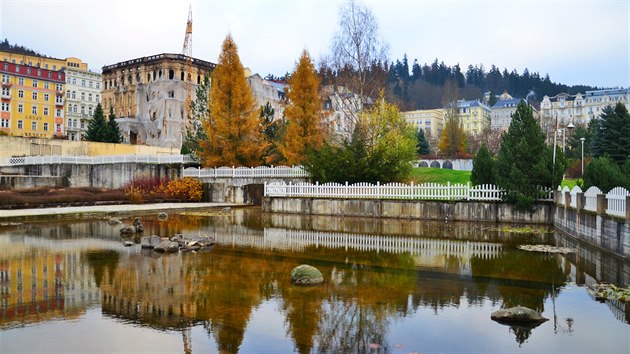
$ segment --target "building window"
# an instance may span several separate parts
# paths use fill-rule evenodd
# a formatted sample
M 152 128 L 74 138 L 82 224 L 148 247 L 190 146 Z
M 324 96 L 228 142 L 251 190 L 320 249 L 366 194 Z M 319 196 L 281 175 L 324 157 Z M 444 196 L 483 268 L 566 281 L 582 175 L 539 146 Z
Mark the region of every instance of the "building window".
M 23 104 L 19 103 L 21 104 L 18 104 L 18 113 L 23 113 L 24 109 L 24 108 Z
M 56 117 L 62 117 L 62 109 L 56 109 Z
M 72 84 L 75 85 L 76 85 L 76 78 L 72 78 Z
M 9 103 L 3 102 L 2 102 L 1 106 L 1 110 L 4 111 L 9 111 L 10 109 Z
M 76 91 L 72 91 L 72 99 L 76 99 Z
M 85 101 L 85 93 L 83 92 L 81 92 L 81 101 Z
M 96 89 L 100 89 L 100 84 L 98 81 L 96 84 Z
M 61 84 L 56 84 L 56 91 L 63 92 L 63 85 Z
M 85 129 L 85 123 L 82 119 L 81 124 L 81 129 Z
M 82 105 L 81 108 L 81 114 L 84 115 L 85 113 L 85 106 Z
M 49 89 L 49 84 L 50 83 L 46 82 L 44 84 L 44 89 Z
M 56 124 L 56 128 L 55 128 L 57 133 L 61 133 L 62 131 L 61 126 L 60 124 Z
M 33 92 L 32 94 L 32 98 L 34 101 L 38 100 L 38 94 L 37 92 Z
M 89 80 L 88 85 L 91 89 L 93 86 L 93 82 L 91 81 L 90 82 Z
M 23 129 L 23 120 L 18 120 L 17 128 L 19 129 Z
M 81 85 L 81 86 L 85 87 L 86 85 L 86 80 L 82 80 Z
M 70 90 L 67 90 L 66 97 L 69 98 L 70 98 Z
M 93 112 L 91 105 L 88 109 L 88 112 L 89 116 L 92 116 Z
M 9 83 L 9 76 L 7 75 L 2 75 L 2 82 L 5 83 Z
M 33 105 L 32 108 L 32 113 L 33 115 L 37 115 L 38 113 L 37 105 Z
M 31 130 L 36 131 L 37 129 L 37 121 L 32 121 L 32 126 Z
M 36 80 L 32 80 L 32 86 L 35 88 L 39 87 L 38 86 L 38 81 Z
M 91 103 L 92 99 L 92 93 L 89 93 L 88 95 L 88 99 Z
M 48 107 L 44 107 L 43 110 L 43 114 L 44 116 L 48 116 L 49 112 L 49 108 Z
M 49 94 L 45 93 L 47 94 L 44 94 L 44 101 L 47 102 L 49 101 Z
M 3 128 L 10 128 L 9 122 L 10 123 L 9 119 L 3 119 L 2 118 L 0 127 Z
M 18 78 L 18 85 L 19 85 L 23 86 L 24 84 L 24 79 L 22 78 Z
M 48 131 L 48 127 L 49 127 L 48 123 L 43 123 L 43 129 L 44 131 Z
M 100 101 L 100 95 L 98 94 L 95 95 L 96 101 L 98 104 Z

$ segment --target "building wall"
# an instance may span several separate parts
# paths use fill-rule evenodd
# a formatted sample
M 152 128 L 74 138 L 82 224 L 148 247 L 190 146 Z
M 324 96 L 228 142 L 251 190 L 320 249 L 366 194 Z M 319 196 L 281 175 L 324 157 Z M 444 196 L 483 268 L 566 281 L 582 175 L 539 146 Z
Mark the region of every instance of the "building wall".
M 420 110 L 401 112 L 407 123 L 417 129 L 424 129 L 425 133 L 428 137 L 435 138 L 440 137 L 443 127 L 445 113 L 443 109 L 428 109 L 426 110 Z
M 105 113 L 112 107 L 120 125 L 123 141 L 127 143 L 180 148 L 189 113 L 189 104 L 204 76 L 214 68 L 214 64 L 177 54 L 160 54 L 110 65 L 103 68 L 103 80 L 102 103 Z
M 86 134 L 89 123 L 92 118 L 97 105 L 100 101 L 102 84 L 101 74 L 89 71 L 85 71 L 69 68 L 66 71 L 66 89 L 65 93 L 66 97 L 66 135 L 69 140 L 80 140 Z M 104 112 L 106 117 L 109 112 Z
M 249 85 L 256 102 L 256 108 L 264 106 L 268 103 L 274 108 L 274 120 L 283 118 L 284 102 L 284 91 L 281 91 L 269 81 L 264 79 L 258 74 L 247 76 L 247 81 Z
M 0 64 L 1 83 L 2 87 L 0 99 L 1 103 L 0 110 L 0 130 L 10 135 L 16 136 L 50 138 L 63 135 L 64 129 L 64 94 L 65 75 L 63 71 L 55 71 L 5 62 Z

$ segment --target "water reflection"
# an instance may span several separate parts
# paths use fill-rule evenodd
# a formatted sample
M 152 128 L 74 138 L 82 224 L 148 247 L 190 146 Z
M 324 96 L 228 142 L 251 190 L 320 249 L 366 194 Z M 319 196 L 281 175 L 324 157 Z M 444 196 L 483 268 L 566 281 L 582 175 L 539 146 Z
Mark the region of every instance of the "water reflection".
M 512 245 L 525 242 L 570 243 L 554 236 L 511 235 L 482 224 L 457 224 L 359 219 L 262 215 L 255 210 L 234 210 L 218 216 L 171 215 L 166 223 L 153 218 L 144 218 L 145 234 L 171 235 L 176 233 L 209 235 L 216 238 L 217 246 L 209 253 L 161 255 L 135 247 L 123 248 L 117 228 L 102 221 L 40 225 L 34 224 L 7 230 L 0 234 L 2 287 L 2 330 L 53 319 L 77 319 L 90 307 L 99 306 L 103 314 L 124 326 L 138 326 L 179 333 L 183 342 L 180 351 L 193 352 L 191 328 L 202 328 L 220 352 L 231 353 L 241 351 L 251 333 L 252 320 L 261 309 L 272 303 L 276 310 L 269 320 L 281 319 L 286 333 L 277 335 L 291 342 L 294 350 L 301 353 L 389 352 L 402 348 L 392 339 L 399 337 L 400 323 L 422 320 L 431 315 L 436 327 L 444 326 L 441 321 L 454 321 L 446 315 L 457 312 L 493 332 L 493 342 L 499 330 L 489 319 L 490 310 L 520 305 L 556 315 L 556 299 L 566 290 L 567 282 L 614 275 L 601 261 L 591 274 L 589 258 L 605 259 L 582 247 L 575 258 L 529 253 L 517 250 Z M 292 268 L 303 262 L 319 267 L 327 280 L 324 286 L 305 288 L 291 286 L 288 275 Z M 533 332 L 544 331 L 544 325 L 537 329 L 511 327 L 511 340 L 521 345 L 529 341 Z M 472 331 L 452 322 L 454 334 L 466 337 Z M 433 340 L 445 347 L 449 340 L 438 336 Z M 406 336 L 406 342 L 419 344 L 413 336 Z M 624 267 L 617 264 L 617 269 L 627 274 Z M 564 319 L 554 318 L 554 327 Z M 572 328 L 573 320 L 562 325 Z M 416 327 L 410 324 L 402 332 Z M 474 343 L 487 349 L 481 341 Z

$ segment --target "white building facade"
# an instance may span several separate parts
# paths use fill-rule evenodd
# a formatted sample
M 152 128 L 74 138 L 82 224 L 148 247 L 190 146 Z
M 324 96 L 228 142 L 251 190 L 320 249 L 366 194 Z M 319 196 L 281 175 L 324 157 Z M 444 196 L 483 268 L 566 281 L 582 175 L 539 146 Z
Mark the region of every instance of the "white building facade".
M 102 78 L 101 74 L 90 71 L 83 71 L 67 67 L 66 72 L 66 133 L 67 139 L 76 141 L 81 140 L 87 131 L 89 123 L 92 118 L 97 105 L 101 99 Z M 104 112 L 106 120 L 109 112 Z

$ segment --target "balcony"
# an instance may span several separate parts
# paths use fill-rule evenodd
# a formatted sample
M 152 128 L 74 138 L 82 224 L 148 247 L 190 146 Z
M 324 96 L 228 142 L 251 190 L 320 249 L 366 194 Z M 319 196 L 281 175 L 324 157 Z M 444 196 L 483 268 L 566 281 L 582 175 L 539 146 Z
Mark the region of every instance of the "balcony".
M 10 87 L 13 85 L 11 84 L 13 83 L 9 82 L 2 81 L 2 87 Z
M 64 96 L 64 91 L 56 90 L 56 95 L 59 96 Z
M 55 101 L 55 105 L 58 106 L 63 106 L 64 104 L 64 97 L 57 97 Z
M 1 94 L 0 95 L 1 98 L 4 99 L 11 99 L 11 91 L 9 90 L 8 92 L 3 90 Z

